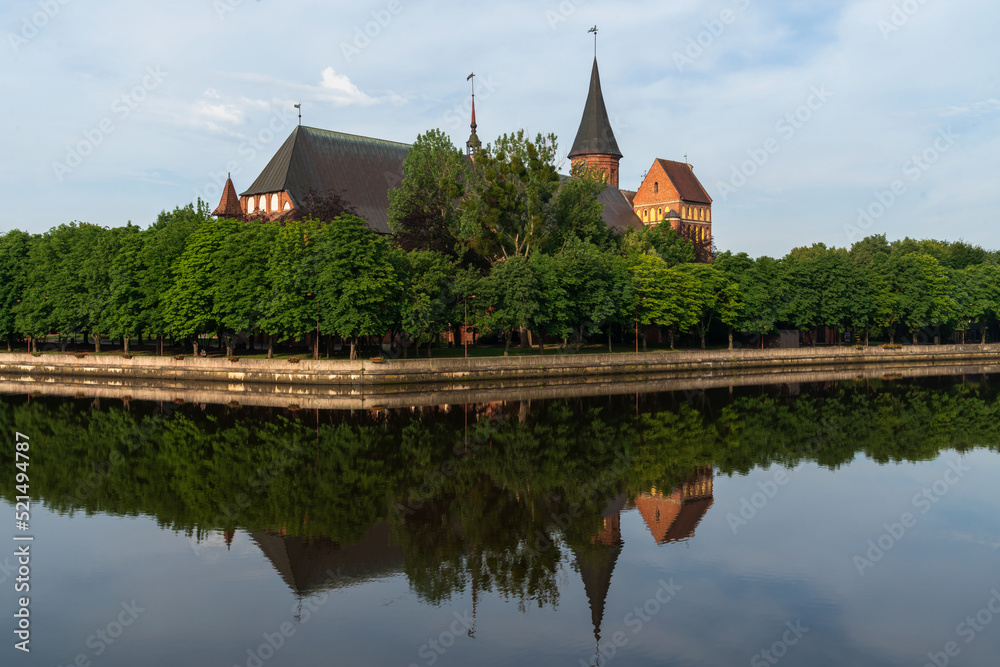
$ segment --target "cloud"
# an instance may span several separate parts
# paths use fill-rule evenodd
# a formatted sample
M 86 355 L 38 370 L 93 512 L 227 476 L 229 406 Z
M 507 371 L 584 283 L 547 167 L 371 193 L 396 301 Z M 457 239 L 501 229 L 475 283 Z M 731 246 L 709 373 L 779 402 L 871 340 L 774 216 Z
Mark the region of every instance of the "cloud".
M 345 75 L 338 75 L 332 67 L 327 67 L 322 73 L 320 99 L 325 99 L 339 106 L 361 105 L 366 106 L 377 104 L 379 100 L 373 98 L 363 92 Z

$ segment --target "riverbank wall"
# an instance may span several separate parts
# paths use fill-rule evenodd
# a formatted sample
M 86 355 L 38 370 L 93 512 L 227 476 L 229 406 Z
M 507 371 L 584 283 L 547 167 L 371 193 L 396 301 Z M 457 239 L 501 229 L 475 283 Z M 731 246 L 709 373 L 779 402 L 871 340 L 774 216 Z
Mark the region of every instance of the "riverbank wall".
M 918 367 L 945 365 L 1000 363 L 1000 345 L 906 346 L 899 349 L 836 347 L 786 349 L 694 350 L 632 354 L 555 354 L 504 357 L 470 358 L 359 360 L 355 361 L 303 359 L 294 364 L 285 359 L 241 359 L 237 361 L 221 358 L 135 356 L 129 359 L 116 355 L 34 355 L 19 353 L 0 354 L 0 375 L 9 380 L 19 376 L 26 384 L 52 377 L 73 378 L 89 382 L 132 380 L 150 380 L 328 386 L 372 386 L 537 379 L 555 379 L 650 375 L 688 376 L 704 372 L 742 374 L 784 373 L 790 370 L 851 369 L 869 366 Z
M 333 409 L 359 409 L 474 402 L 655 392 L 771 384 L 787 384 L 856 379 L 888 379 L 950 375 L 986 375 L 1000 372 L 1000 345 L 916 346 L 897 349 L 839 347 L 780 350 L 686 351 L 604 355 L 582 354 L 462 359 L 422 359 L 373 361 L 303 360 L 296 364 L 278 360 L 192 358 L 97 356 L 0 354 L 0 393 L 194 402 Z

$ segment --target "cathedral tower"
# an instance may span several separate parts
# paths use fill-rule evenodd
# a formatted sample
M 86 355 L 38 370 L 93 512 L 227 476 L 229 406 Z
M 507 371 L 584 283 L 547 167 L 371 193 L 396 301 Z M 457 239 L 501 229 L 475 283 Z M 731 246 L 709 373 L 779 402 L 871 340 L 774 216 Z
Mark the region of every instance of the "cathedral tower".
M 617 188 L 619 184 L 619 163 L 622 156 L 613 133 L 601 89 L 597 60 L 595 55 L 589 92 L 581 123 L 569 157 L 574 169 L 582 167 L 605 173 L 609 184 Z

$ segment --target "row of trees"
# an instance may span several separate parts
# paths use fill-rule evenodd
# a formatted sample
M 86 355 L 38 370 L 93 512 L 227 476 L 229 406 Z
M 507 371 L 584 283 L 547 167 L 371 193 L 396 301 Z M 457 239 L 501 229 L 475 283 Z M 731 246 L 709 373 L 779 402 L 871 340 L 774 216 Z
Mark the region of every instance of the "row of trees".
M 695 334 L 703 349 L 711 332 L 728 333 L 730 347 L 737 331 L 762 336 L 782 328 L 809 330 L 823 327 L 860 332 L 885 332 L 892 341 L 901 326 L 914 338 L 931 326 L 964 331 L 974 322 L 982 331 L 1000 315 L 1000 271 L 996 254 L 962 243 L 905 240 L 889 244 L 884 236 L 872 236 L 845 250 L 818 245 L 797 249 L 780 259 L 722 252 L 704 263 L 705 251 L 665 225 L 621 233 L 606 226 L 598 196 L 605 186 L 600 176 L 587 172 L 562 180 L 555 169 L 555 137 L 505 136 L 469 161 L 441 132 L 433 131 L 418 138 L 404 164 L 404 181 L 390 193 L 389 222 L 395 234 L 380 237 L 332 196 L 324 220 L 253 221 L 213 220 L 203 202 L 163 214 L 146 230 L 133 225 L 109 229 L 83 223 L 64 224 L 37 236 L 14 230 L 0 237 L 0 330 L 10 349 L 17 339 L 35 340 L 55 333 L 64 347 L 77 336 L 92 336 L 99 352 L 101 334 L 123 339 L 127 354 L 131 339 L 164 336 L 191 341 L 197 355 L 199 336 L 218 335 L 234 355 L 238 340 L 252 341 L 256 332 L 267 333 L 271 353 L 276 341 L 301 339 L 307 332 L 346 339 L 355 359 L 358 340 L 372 336 L 427 347 L 466 319 L 483 333 L 498 333 L 508 346 L 518 331 L 523 345 L 536 336 L 542 352 L 546 337 L 578 346 L 595 334 L 623 336 L 634 327 L 666 329 L 672 347 L 678 334 Z

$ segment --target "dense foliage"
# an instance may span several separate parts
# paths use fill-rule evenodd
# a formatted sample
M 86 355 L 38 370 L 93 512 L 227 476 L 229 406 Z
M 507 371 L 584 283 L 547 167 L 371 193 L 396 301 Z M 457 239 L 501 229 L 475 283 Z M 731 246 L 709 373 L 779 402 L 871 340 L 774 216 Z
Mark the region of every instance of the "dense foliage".
M 420 136 L 404 161 L 404 181 L 390 193 L 389 224 L 395 233 L 384 238 L 339 206 L 314 206 L 309 210 L 329 212 L 334 219 L 213 220 L 202 202 L 161 215 L 153 226 L 111 228 L 73 222 L 34 236 L 15 230 L 0 236 L 0 331 L 10 350 L 19 341 L 57 338 L 63 349 L 79 337 L 100 352 L 102 336 L 121 339 L 128 354 L 131 340 L 145 337 L 190 344 L 197 355 L 199 339 L 218 338 L 232 357 L 240 346 L 266 341 L 271 354 L 276 342 L 311 340 L 319 354 L 320 339 L 340 338 L 356 359 L 358 341 L 388 341 L 397 350 L 431 345 L 466 321 L 507 348 L 518 338 L 523 348 L 536 341 L 542 353 L 546 340 L 577 348 L 588 340 L 625 341 L 656 328 L 667 332 L 671 347 L 679 337 L 705 348 L 709 340 L 734 342 L 736 334 L 744 334 L 747 344 L 764 345 L 766 336 L 782 329 L 801 330 L 808 343 L 842 341 L 844 331 L 867 343 L 872 333 L 893 343 L 900 335 L 916 343 L 966 339 L 967 332 L 983 341 L 1000 314 L 1000 269 L 997 254 L 963 243 L 905 240 L 889 243 L 884 236 L 871 236 L 846 249 L 817 245 L 796 249 L 780 260 L 727 252 L 707 258 L 669 224 L 617 232 L 604 225 L 599 195 L 606 186 L 598 173 L 578 172 L 573 179 L 560 178 L 554 166 L 558 150 L 555 136 L 506 135 L 468 160 L 440 130 Z

